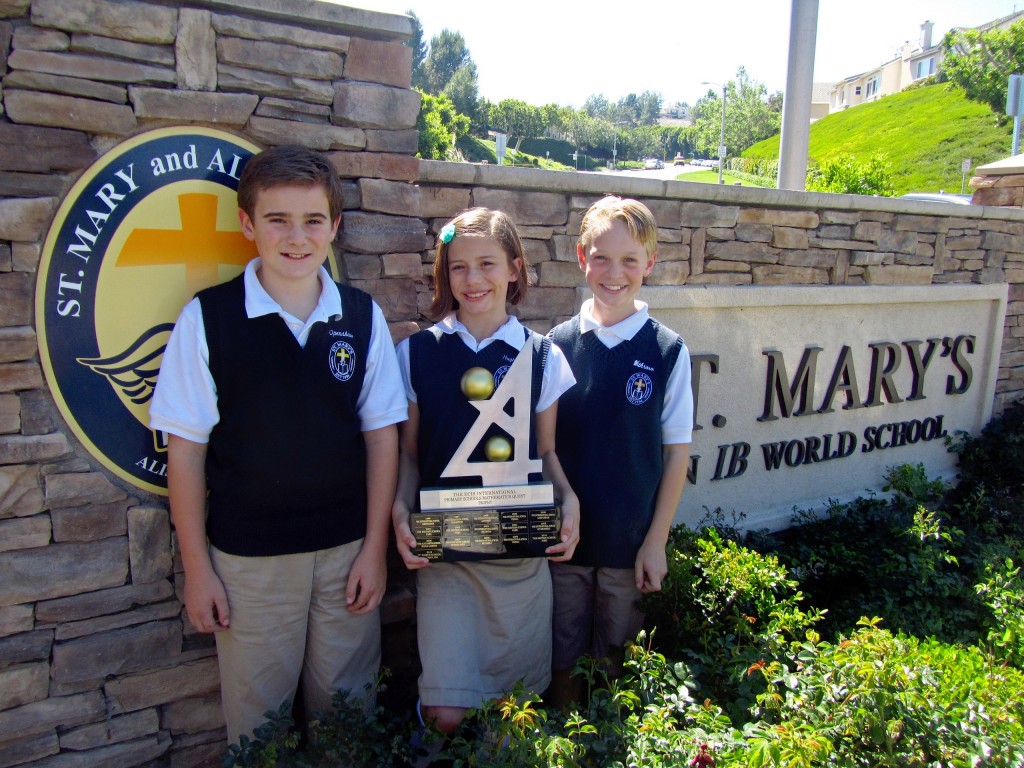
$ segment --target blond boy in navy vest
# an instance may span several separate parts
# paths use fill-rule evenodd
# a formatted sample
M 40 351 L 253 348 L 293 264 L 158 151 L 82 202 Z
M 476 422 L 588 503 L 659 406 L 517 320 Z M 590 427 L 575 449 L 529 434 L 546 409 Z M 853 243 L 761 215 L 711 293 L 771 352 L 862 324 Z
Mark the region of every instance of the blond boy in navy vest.
M 594 297 L 583 304 L 580 313 L 548 334 L 566 355 L 578 383 L 560 398 L 557 423 L 558 449 L 566 476 L 580 499 L 580 542 L 570 563 L 550 563 L 554 590 L 553 671 L 548 700 L 558 706 L 580 698 L 580 681 L 570 673 L 583 653 L 605 660 L 605 669 L 613 676 L 621 673 L 621 648 L 641 630 L 644 618 L 636 603 L 643 593 L 659 591 L 667 571 L 666 543 L 685 482 L 692 425 L 689 354 L 680 336 L 650 317 L 645 303 L 635 299 L 645 277 L 650 275 L 656 260 L 657 227 L 650 210 L 635 200 L 607 197 L 592 205 L 583 218 L 577 250 L 578 261 Z

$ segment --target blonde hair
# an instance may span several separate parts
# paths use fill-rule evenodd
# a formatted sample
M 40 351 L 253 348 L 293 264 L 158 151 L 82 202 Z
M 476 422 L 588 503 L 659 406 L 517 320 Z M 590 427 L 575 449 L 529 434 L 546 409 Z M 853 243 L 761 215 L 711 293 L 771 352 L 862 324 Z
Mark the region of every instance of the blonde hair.
M 654 255 L 657 244 L 657 225 L 651 211 L 643 204 L 636 200 L 608 195 L 590 206 L 582 220 L 579 238 L 579 247 L 585 252 L 589 247 L 594 237 L 603 233 L 617 220 L 623 222 L 633 239 L 644 246 L 648 256 Z
M 435 322 L 444 318 L 459 306 L 451 288 L 449 273 L 448 250 L 453 239 L 465 236 L 479 236 L 494 239 L 507 255 L 510 265 L 517 258 L 521 259 L 521 266 L 517 279 L 510 282 L 506 302 L 516 307 L 525 300 L 528 283 L 526 255 L 514 223 L 508 215 L 500 211 L 478 207 L 464 211 L 451 220 L 440 232 L 444 233 L 449 226 L 453 228 L 454 235 L 446 240 L 439 236 L 437 243 L 433 268 L 434 282 L 434 296 L 427 316 Z

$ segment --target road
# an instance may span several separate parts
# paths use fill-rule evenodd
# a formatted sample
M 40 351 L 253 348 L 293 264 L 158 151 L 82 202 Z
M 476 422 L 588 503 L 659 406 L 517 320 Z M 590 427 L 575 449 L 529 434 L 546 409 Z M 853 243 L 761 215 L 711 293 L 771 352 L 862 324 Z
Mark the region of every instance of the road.
M 634 170 L 602 171 L 637 178 L 643 178 L 663 180 L 668 179 L 675 179 L 679 174 L 708 170 L 712 170 L 705 166 L 688 165 L 674 166 L 669 161 L 661 170 Z

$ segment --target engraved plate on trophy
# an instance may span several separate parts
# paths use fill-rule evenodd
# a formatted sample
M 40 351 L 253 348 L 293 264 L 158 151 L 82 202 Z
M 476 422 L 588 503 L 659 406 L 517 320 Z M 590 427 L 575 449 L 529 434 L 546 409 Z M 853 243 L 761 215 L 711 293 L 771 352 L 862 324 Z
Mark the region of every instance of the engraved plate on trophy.
M 529 482 L 529 474 L 541 472 L 542 460 L 529 457 L 531 396 L 533 373 L 533 345 L 527 342 L 496 387 L 491 372 L 483 368 L 470 368 L 462 378 L 462 391 L 480 413 L 440 476 L 445 477 L 481 477 L 481 486 L 426 488 L 420 490 L 420 511 L 411 515 L 410 525 L 417 542 L 415 553 L 432 561 L 453 561 L 545 556 L 545 548 L 560 542 L 561 517 L 550 482 Z M 470 460 L 482 442 L 485 461 Z M 507 405 L 513 400 L 511 416 Z

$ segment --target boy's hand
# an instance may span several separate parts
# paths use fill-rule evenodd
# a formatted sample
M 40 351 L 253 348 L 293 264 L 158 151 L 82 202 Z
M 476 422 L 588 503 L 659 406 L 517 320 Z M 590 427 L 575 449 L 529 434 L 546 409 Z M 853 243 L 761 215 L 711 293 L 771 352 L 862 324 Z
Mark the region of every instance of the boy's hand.
M 364 547 L 354 561 L 347 580 L 346 595 L 347 610 L 351 613 L 359 615 L 370 613 L 379 606 L 384 596 L 386 585 L 386 558 L 375 555 Z
M 184 587 L 185 606 L 189 620 L 198 631 L 206 633 L 223 631 L 230 627 L 230 613 L 226 592 L 220 579 L 212 569 L 199 575 L 186 573 Z
M 549 555 L 549 560 L 555 562 L 564 562 L 571 559 L 579 540 L 579 501 L 573 492 L 565 495 L 560 503 L 562 518 L 562 524 L 560 533 L 561 543 L 548 547 L 544 552 Z
M 663 581 L 668 571 L 666 549 L 665 545 L 645 541 L 638 552 L 635 564 L 635 582 L 639 591 L 643 593 L 657 592 L 661 590 Z
M 402 501 L 396 501 L 392 510 L 392 520 L 395 533 L 397 548 L 408 570 L 416 570 L 427 566 L 431 563 L 428 559 L 415 555 L 412 551 L 417 542 L 411 530 L 409 519 L 410 513 L 407 506 Z

